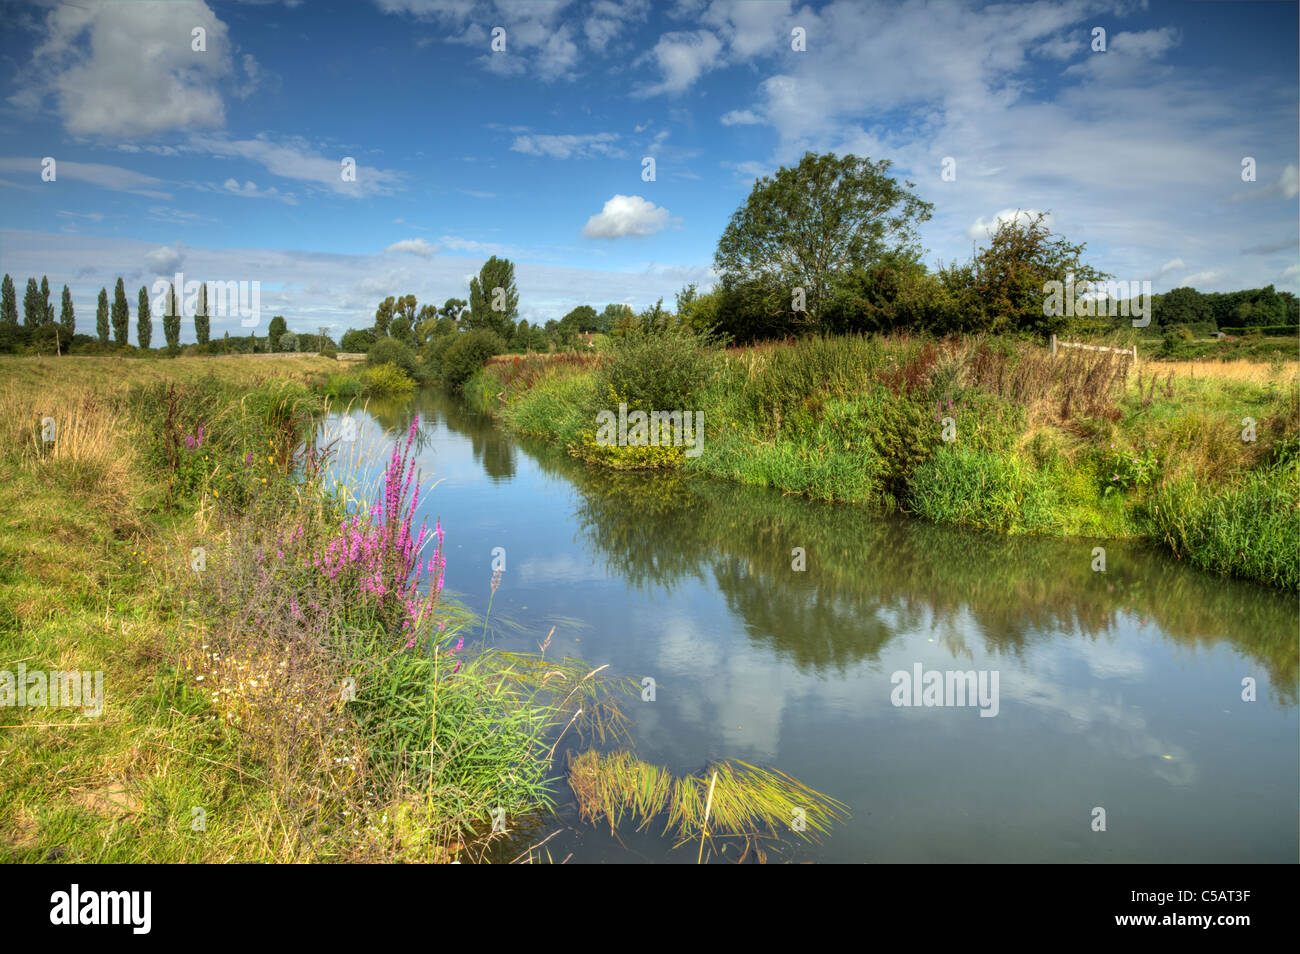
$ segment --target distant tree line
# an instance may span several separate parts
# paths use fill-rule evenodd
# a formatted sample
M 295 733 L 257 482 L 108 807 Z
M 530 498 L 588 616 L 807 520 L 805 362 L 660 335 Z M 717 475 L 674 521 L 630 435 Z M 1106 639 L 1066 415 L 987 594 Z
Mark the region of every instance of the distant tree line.
M 153 349 L 153 311 L 155 303 L 148 286 L 141 286 L 136 297 L 134 346 L 130 341 L 131 309 L 123 278 L 117 278 L 111 300 L 107 288 L 101 288 L 97 302 L 94 335 L 77 333 L 74 307 L 69 286 L 63 286 L 59 319 L 55 321 L 48 280 L 28 279 L 22 306 L 24 319 L 19 323 L 15 284 L 7 273 L 0 284 L 0 353 L 74 353 L 93 354 L 116 353 L 208 354 L 294 351 L 337 355 L 338 345 L 320 328 L 305 332 L 289 333 L 284 316 L 274 316 L 264 337 L 255 334 L 231 336 L 228 332 L 220 339 L 212 340 L 207 283 L 200 283 L 192 307 L 193 344 L 181 346 L 182 323 L 188 317 L 173 285 L 168 287 L 161 316 L 163 347 Z

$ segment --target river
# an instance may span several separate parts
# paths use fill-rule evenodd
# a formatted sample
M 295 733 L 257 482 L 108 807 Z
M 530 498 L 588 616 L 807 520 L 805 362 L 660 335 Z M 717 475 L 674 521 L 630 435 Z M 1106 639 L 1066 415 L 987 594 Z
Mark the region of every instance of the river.
M 358 447 L 392 442 L 420 414 L 419 467 L 439 485 L 421 501 L 421 511 L 446 529 L 446 589 L 480 615 L 487 611 L 493 547 L 505 548 L 506 568 L 491 606 L 488 641 L 501 648 L 533 652 L 554 625 L 548 656 L 575 655 L 618 676 L 655 680 L 654 701 L 626 697 L 635 754 L 679 773 L 699 773 L 715 758 L 774 767 L 849 805 L 851 817 L 816 844 L 790 838 L 771 860 L 841 862 L 1295 862 L 1299 832 L 1295 791 L 1300 764 L 1297 682 L 1298 605 L 1295 596 L 1203 574 L 1157 551 L 1113 541 L 1012 538 L 966 531 L 707 480 L 596 472 L 558 451 L 514 439 L 488 418 L 433 390 L 411 399 L 357 410 Z M 518 838 L 511 851 L 561 829 L 545 846 L 555 860 L 579 862 L 695 861 L 697 852 L 625 823 L 616 836 L 578 819 L 572 794 L 561 780 L 556 789 L 559 814 Z M 918 663 L 925 670 L 997 674 L 997 707 L 895 705 L 896 671 L 911 677 Z M 1093 570 L 1096 546 L 1105 546 L 1106 570 Z M 1254 702 L 1243 699 L 1246 679 L 1254 680 Z M 806 569 L 791 568 L 802 547 Z M 337 415 L 323 425 L 337 435 Z

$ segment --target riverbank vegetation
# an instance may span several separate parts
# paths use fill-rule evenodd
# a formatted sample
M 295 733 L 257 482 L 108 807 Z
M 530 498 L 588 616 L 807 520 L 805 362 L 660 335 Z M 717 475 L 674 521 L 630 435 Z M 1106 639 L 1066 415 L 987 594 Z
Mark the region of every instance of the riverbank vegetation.
M 1071 351 L 1056 357 L 1032 342 L 996 337 L 844 336 L 725 350 L 689 334 L 631 341 L 601 360 L 506 359 L 488 364 L 466 389 L 473 402 L 501 418 L 511 429 L 564 446 L 575 457 L 590 460 L 597 413 L 625 402 L 630 408 L 702 410 L 706 429 L 701 456 L 689 458 L 681 447 L 660 447 L 654 465 L 888 511 L 900 511 L 938 522 L 1000 532 L 1142 539 L 1158 542 L 1198 567 L 1290 588 L 1297 587 L 1297 364 L 1224 366 L 1137 364 L 1115 352 Z M 645 447 L 602 447 L 618 466 L 644 466 Z
M 883 161 L 808 153 L 797 164 L 760 179 L 727 224 L 714 255 L 718 284 L 704 294 L 688 285 L 669 312 L 660 302 L 618 329 L 608 348 L 588 361 L 536 356 L 493 361 L 461 387 L 473 403 L 500 417 L 513 430 L 557 443 L 575 457 L 611 468 L 671 468 L 985 531 L 1152 540 L 1198 567 L 1295 590 L 1300 583 L 1300 529 L 1298 525 L 1296 338 L 1265 339 L 1265 332 L 1295 332 L 1298 299 L 1271 287 L 1216 296 L 1181 289 L 1153 297 L 1149 282 L 1115 281 L 1085 260 L 1086 246 L 1053 232 L 1047 212 L 1002 216 L 969 261 L 928 269 L 921 260 L 919 229 L 933 209 Z M 680 426 L 667 442 L 641 431 L 601 432 L 601 418 L 703 412 L 704 447 L 685 447 Z M 1196 341 L 1231 319 L 1240 340 Z M 1267 359 L 1266 369 L 1248 377 L 1237 372 L 1242 358 Z M 1211 354 L 1229 361 L 1161 364 Z
M 483 852 L 493 811 L 512 821 L 551 804 L 550 756 L 561 728 L 611 724 L 609 687 L 576 660 L 527 659 L 464 646 L 468 614 L 441 598 L 442 529 L 412 525 L 420 490 L 407 444 L 392 451 L 380 489 L 326 486 L 327 448 L 312 441 L 321 405 L 310 388 L 323 369 L 294 362 L 203 365 L 206 376 L 177 361 L 174 376 L 120 376 L 114 385 L 78 376 L 78 359 L 62 358 L 37 368 L 16 364 L 0 395 L 8 432 L 0 457 L 3 508 L 0 630 L 6 669 L 103 671 L 106 700 L 101 718 L 61 708 L 7 707 L 0 711 L 0 756 L 7 780 L 0 798 L 0 851 L 6 861 L 204 861 L 449 860 Z M 372 498 L 349 508 L 349 493 Z
M 0 413 L 7 429 L 0 451 L 0 607 L 1 670 L 103 672 L 102 716 L 66 707 L 6 704 L 0 711 L 0 759 L 7 781 L 0 795 L 0 859 L 10 861 L 139 862 L 453 861 L 490 859 L 499 842 L 535 827 L 555 806 L 560 760 L 576 746 L 628 744 L 619 698 L 635 687 L 577 659 L 547 657 L 548 637 L 534 654 L 499 651 L 477 640 L 483 624 L 443 595 L 444 531 L 417 518 L 429 481 L 415 470 L 416 415 L 395 442 L 378 486 L 360 486 L 350 475 L 366 466 L 333 467 L 338 440 L 318 438 L 333 361 L 311 360 L 141 362 L 66 357 L 3 361 Z M 776 773 L 726 774 L 709 836 L 752 832 L 727 828 L 730 804 L 770 804 Z

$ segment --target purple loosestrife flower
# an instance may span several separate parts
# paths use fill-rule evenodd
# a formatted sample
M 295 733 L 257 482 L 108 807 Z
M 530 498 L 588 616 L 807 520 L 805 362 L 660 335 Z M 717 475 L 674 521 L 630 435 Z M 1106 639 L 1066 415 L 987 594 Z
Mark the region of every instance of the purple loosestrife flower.
M 437 543 L 433 557 L 423 562 L 419 554 L 430 535 L 423 521 L 412 539 L 412 526 L 419 499 L 418 482 L 412 491 L 416 462 L 409 454 L 418 428 L 418 416 L 413 421 L 404 447 L 396 445 L 385 469 L 383 494 L 369 510 L 342 521 L 336 535 L 325 543 L 313 563 L 329 581 L 358 592 L 364 604 L 375 610 L 392 627 L 400 632 L 407 648 L 413 648 L 432 623 L 444 578 L 443 532 L 439 520 L 434 531 Z M 291 537 L 301 536 L 303 529 L 298 528 Z

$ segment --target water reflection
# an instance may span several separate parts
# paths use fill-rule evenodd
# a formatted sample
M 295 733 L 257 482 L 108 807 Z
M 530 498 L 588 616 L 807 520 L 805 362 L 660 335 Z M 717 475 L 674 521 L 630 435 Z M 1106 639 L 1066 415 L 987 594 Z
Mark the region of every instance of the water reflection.
M 509 648 L 532 649 L 561 616 L 553 651 L 578 655 L 621 676 L 657 676 L 661 701 L 634 711 L 637 753 L 680 774 L 698 772 L 709 758 L 742 758 L 779 767 L 854 806 L 855 817 L 826 845 L 801 856 L 826 860 L 995 860 L 1098 861 L 1283 860 L 1295 837 L 1297 631 L 1300 615 L 1294 597 L 1189 570 L 1162 553 L 1109 540 L 1105 573 L 1091 571 L 1093 541 L 1016 538 L 970 533 L 713 481 L 592 471 L 553 448 L 512 440 L 487 419 L 432 391 L 403 404 L 370 406 L 375 423 L 401 434 L 418 411 L 425 445 L 420 466 L 448 482 L 429 502 L 429 516 L 449 516 L 449 582 L 483 612 L 491 546 L 508 545 L 511 564 L 492 612 L 514 615 L 525 627 Z M 1002 705 L 998 718 L 981 719 L 973 712 L 896 709 L 889 702 L 889 673 L 919 661 L 934 669 L 1000 669 Z M 620 832 L 622 845 L 567 819 L 585 835 L 565 835 L 577 859 L 628 860 L 627 851 L 672 859 L 654 836 Z M 1129 822 L 1122 844 L 1089 838 L 1088 812 L 1104 798 Z M 1260 703 L 1240 703 L 1240 680 L 1258 679 Z M 806 570 L 792 570 L 793 548 L 805 550 Z

